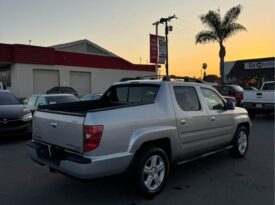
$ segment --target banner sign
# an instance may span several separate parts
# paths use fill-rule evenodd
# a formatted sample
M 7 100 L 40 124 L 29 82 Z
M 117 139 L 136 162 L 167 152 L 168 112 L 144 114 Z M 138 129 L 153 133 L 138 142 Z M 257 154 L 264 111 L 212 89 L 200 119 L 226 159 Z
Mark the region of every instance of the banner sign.
M 150 63 L 157 63 L 158 59 L 158 39 L 156 35 L 154 35 L 150 34 Z
M 159 59 L 158 62 L 160 64 L 165 64 L 167 52 L 166 49 L 166 41 L 165 37 L 160 36 L 158 37 L 159 45 L 159 50 L 158 54 L 159 52 L 158 59 Z
M 269 61 L 265 61 L 253 62 L 248 62 L 244 64 L 244 68 L 245 70 L 254 69 L 258 69 L 273 68 L 275 67 L 275 61 L 271 61 L 273 60 Z

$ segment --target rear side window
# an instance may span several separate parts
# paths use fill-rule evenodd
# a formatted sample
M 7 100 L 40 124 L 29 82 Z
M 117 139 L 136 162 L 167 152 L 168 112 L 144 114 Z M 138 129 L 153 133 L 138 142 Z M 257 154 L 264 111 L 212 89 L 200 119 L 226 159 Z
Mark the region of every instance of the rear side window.
M 159 85 L 125 85 L 121 86 L 117 86 L 113 87 L 106 93 L 106 97 L 109 98 L 109 101 L 117 103 L 153 103 L 158 93 L 159 87 Z
M 197 93 L 194 87 L 188 86 L 175 86 L 174 89 L 175 94 L 178 105 L 180 106 L 182 110 L 187 111 L 196 111 L 200 110 L 200 104 Z

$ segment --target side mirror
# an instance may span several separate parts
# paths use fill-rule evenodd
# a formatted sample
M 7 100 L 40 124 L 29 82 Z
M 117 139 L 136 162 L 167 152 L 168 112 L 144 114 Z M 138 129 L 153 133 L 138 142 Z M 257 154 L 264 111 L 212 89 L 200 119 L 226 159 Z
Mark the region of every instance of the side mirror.
M 235 103 L 234 103 L 228 99 L 226 103 L 226 106 L 228 110 L 234 110 L 235 108 Z

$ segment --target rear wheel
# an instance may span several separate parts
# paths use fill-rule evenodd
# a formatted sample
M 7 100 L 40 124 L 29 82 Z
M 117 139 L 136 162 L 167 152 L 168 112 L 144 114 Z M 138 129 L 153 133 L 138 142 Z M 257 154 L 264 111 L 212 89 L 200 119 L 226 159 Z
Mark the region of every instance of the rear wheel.
M 137 158 L 136 165 L 134 170 L 135 174 L 136 182 L 138 186 L 140 192 L 146 197 L 151 197 L 159 193 L 163 188 L 165 184 L 169 171 L 169 161 L 167 155 L 161 148 L 155 147 L 147 147 L 139 152 L 139 156 Z
M 240 158 L 244 157 L 247 151 L 249 143 L 248 137 L 249 135 L 249 133 L 246 127 L 244 126 L 240 126 L 237 131 L 234 137 L 233 142 L 233 148 L 229 150 L 230 155 L 235 158 Z

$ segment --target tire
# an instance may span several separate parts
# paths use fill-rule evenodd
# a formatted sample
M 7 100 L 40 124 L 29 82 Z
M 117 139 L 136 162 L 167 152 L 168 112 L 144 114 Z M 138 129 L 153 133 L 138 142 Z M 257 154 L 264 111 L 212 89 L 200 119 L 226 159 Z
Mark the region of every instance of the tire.
M 169 172 L 169 168 L 170 164 L 167 155 L 161 148 L 150 146 L 140 150 L 138 155 L 135 161 L 135 165 L 133 170 L 136 184 L 138 189 L 143 196 L 147 198 L 151 198 L 160 192 L 164 188 L 167 178 Z
M 229 150 L 229 154 L 234 158 L 242 158 L 245 156 L 248 149 L 249 141 L 249 133 L 246 127 L 244 126 L 240 126 L 237 130 L 237 132 L 236 132 L 232 142 L 233 148 Z

